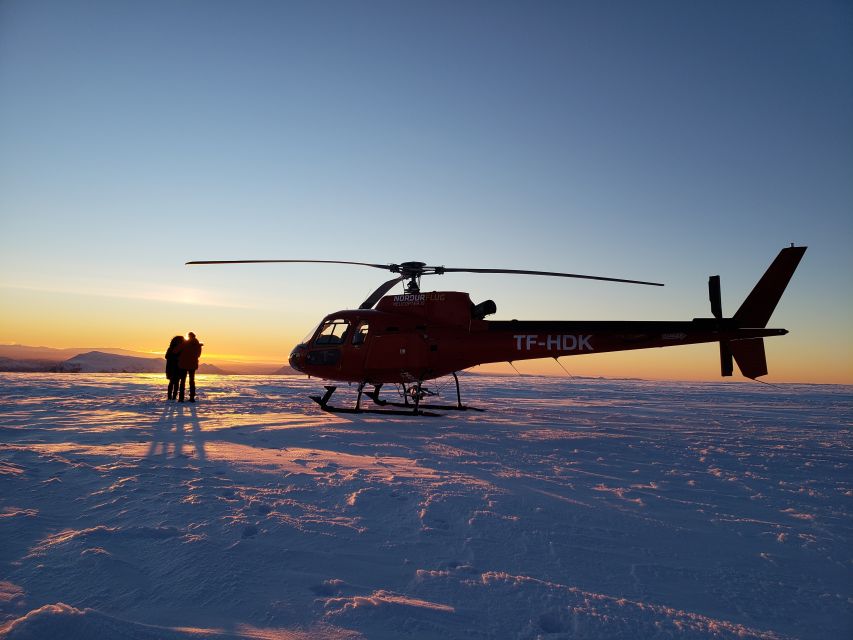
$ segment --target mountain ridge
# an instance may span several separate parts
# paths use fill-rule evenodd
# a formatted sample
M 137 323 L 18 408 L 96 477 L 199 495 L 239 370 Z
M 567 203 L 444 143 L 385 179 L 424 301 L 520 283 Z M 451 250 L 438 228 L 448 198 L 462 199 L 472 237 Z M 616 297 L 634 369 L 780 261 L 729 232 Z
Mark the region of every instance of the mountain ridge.
M 132 373 L 158 373 L 165 371 L 165 362 L 163 357 L 148 353 L 116 348 L 59 348 L 13 344 L 0 345 L 0 371 L 15 372 L 72 372 L 95 373 L 125 372 Z M 204 358 L 199 368 L 199 373 L 223 375 L 297 375 L 296 371 L 286 365 L 278 365 L 266 363 L 241 362 L 212 358 Z

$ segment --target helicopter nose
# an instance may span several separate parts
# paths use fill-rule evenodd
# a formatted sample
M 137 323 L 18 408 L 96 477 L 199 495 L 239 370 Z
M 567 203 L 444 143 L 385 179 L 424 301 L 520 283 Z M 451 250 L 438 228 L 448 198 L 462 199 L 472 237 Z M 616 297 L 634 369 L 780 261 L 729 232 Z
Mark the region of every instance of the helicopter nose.
M 293 349 L 289 357 L 289 365 L 294 369 L 301 372 L 303 371 L 301 367 L 307 348 L 305 344 L 298 344 Z

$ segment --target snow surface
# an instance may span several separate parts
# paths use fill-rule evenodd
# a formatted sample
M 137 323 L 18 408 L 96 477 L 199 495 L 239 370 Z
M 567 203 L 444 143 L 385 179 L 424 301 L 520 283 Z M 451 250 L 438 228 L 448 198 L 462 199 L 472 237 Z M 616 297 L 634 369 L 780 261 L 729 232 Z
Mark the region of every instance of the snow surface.
M 322 414 L 305 396 L 321 389 L 319 381 L 302 378 L 199 376 L 200 402 L 192 406 L 165 402 L 165 382 L 160 375 L 0 374 L 0 638 L 15 638 L 442 638 L 596 639 L 601 638 L 853 638 L 853 480 L 851 450 L 852 388 L 838 386 L 726 384 L 464 376 L 463 398 L 488 412 L 416 418 Z M 345 387 L 334 398 L 340 403 L 355 396 Z

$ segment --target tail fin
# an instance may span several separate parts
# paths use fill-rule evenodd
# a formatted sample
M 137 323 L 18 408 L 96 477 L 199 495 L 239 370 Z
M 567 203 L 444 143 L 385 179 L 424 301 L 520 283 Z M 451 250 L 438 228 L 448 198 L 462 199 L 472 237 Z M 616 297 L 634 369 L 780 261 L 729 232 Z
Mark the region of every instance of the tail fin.
M 743 376 L 755 380 L 755 379 L 768 373 L 763 339 L 757 338 L 758 339 L 734 340 L 729 343 L 732 354 Z
M 776 306 L 800 261 L 807 247 L 796 247 L 792 245 L 781 250 L 776 258 L 744 301 L 732 318 L 739 321 L 741 327 L 758 328 L 766 327 Z M 763 358 L 763 343 L 760 350 Z M 737 361 L 737 352 L 734 357 Z

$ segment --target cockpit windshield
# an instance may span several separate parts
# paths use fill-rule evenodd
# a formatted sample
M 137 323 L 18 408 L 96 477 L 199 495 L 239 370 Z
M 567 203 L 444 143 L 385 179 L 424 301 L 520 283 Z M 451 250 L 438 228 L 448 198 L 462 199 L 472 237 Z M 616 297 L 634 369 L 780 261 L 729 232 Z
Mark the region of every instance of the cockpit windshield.
M 348 321 L 340 319 L 335 319 L 324 323 L 319 333 L 314 341 L 315 345 L 333 345 L 342 344 L 346 338 L 347 333 L 350 325 Z
M 307 344 L 315 334 L 322 323 L 322 322 L 314 326 L 303 338 L 300 342 L 300 344 Z

